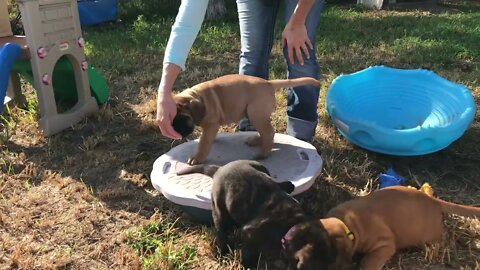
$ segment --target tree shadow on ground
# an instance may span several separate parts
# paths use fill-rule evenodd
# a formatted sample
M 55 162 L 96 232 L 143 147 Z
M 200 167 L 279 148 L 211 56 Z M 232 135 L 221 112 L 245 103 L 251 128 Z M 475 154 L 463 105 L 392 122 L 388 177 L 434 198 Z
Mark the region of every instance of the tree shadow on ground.
M 407 1 L 399 1 L 395 4 L 391 4 L 388 0 L 385 0 L 382 7 L 383 9 L 399 11 L 421 11 L 430 12 L 435 14 L 446 13 L 446 12 L 453 13 L 457 13 L 476 12 L 480 11 L 480 4 L 477 2 L 470 0 L 471 1 L 443 0 L 427 0 L 419 1 L 421 0 Z

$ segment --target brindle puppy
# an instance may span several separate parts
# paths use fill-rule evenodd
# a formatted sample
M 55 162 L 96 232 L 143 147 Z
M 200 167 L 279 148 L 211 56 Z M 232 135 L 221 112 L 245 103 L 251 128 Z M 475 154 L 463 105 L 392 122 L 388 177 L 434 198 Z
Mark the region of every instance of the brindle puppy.
M 280 251 L 282 237 L 296 224 L 312 220 L 304 211 L 296 200 L 286 193 L 293 193 L 294 185 L 290 182 L 275 183 L 269 172 L 260 162 L 244 160 L 237 160 L 229 163 L 221 167 L 209 165 L 197 165 L 186 169 L 178 174 L 186 174 L 196 172 L 213 175 L 212 198 L 212 215 L 217 235 L 216 242 L 222 255 L 226 254 L 229 245 L 232 246 L 228 239 L 227 234 L 235 228 L 241 228 L 242 246 L 241 250 L 242 264 L 246 267 L 256 266 L 261 251 Z M 326 241 L 319 241 L 315 249 L 326 257 L 334 257 L 326 231 L 320 228 L 316 233 Z

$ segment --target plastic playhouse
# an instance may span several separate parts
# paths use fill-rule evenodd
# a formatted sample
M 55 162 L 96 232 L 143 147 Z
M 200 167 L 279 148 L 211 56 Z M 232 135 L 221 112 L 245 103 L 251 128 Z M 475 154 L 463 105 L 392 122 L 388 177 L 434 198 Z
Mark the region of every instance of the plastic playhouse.
M 6 1 L 1 1 L 0 8 L 0 52 L 0 78 L 11 78 L 3 80 L 0 86 L 0 94 L 3 100 L 6 95 L 6 100 L 22 98 L 18 74 L 34 85 L 37 94 L 40 113 L 39 126 L 46 136 L 54 134 L 78 122 L 86 115 L 98 111 L 98 105 L 106 102 L 109 94 L 108 87 L 104 79 L 94 68 L 89 66 L 84 53 L 85 42 L 82 35 L 79 19 L 77 4 L 76 0 L 18 0 L 24 28 L 26 36 L 14 36 L 11 31 L 8 16 Z M 57 105 L 60 100 L 73 101 L 75 105 L 63 112 L 58 112 Z M 19 53 L 10 54 L 11 50 Z M 10 81 L 6 87 L 5 81 Z
M 177 146 L 158 158 L 154 163 L 151 175 L 151 180 L 154 188 L 160 191 L 167 199 L 180 206 L 187 213 L 197 221 L 208 225 L 211 221 L 211 194 L 212 178 L 201 174 L 184 175 L 178 176 L 176 172 L 188 166 L 186 162 L 189 156 L 195 152 L 198 145 L 198 139 Z M 274 147 L 271 155 L 266 159 L 260 161 L 270 172 L 274 180 L 279 182 L 290 181 L 296 186 L 293 195 L 302 193 L 310 188 L 321 171 L 322 167 L 322 160 L 314 146 L 291 136 L 277 133 L 274 137 Z M 245 159 L 249 160 L 253 159 L 260 149 L 245 146 L 246 140 L 252 136 L 256 136 L 257 132 L 238 132 L 236 133 L 224 133 L 218 134 L 206 160 L 207 164 L 223 165 L 234 160 Z

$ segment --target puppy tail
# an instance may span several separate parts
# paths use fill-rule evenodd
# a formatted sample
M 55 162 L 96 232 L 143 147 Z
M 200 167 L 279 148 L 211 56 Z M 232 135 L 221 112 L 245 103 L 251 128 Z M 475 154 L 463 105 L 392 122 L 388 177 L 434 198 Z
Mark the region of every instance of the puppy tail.
M 319 87 L 321 83 L 317 80 L 313 78 L 309 77 L 303 77 L 301 78 L 292 79 L 274 80 L 269 80 L 270 86 L 271 84 L 274 89 L 278 89 L 292 87 L 300 86 L 310 84 Z
M 200 165 L 196 165 L 188 167 L 184 169 L 179 170 L 176 174 L 179 175 L 185 175 L 189 174 L 198 173 L 206 175 L 212 177 L 216 172 L 220 166 L 216 165 L 198 164 Z
M 447 214 L 454 214 L 467 217 L 480 217 L 480 207 L 462 205 L 449 202 L 438 199 L 434 199 L 439 202 L 442 208 L 442 211 Z

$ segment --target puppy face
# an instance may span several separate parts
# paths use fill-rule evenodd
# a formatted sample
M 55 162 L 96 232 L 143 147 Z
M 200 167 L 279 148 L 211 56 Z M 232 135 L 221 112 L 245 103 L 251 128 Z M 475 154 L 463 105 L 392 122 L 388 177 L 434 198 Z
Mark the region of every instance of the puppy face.
M 172 122 L 174 130 L 184 137 L 185 137 L 193 133 L 195 126 L 199 124 L 205 115 L 205 106 L 201 100 L 188 97 L 174 97 L 177 107 L 177 113 L 175 117 Z
M 298 270 L 305 270 L 328 269 L 335 262 L 336 252 L 325 228 L 317 221 L 312 221 L 295 225 L 284 237 L 283 247 L 285 254 L 292 264 L 295 265 Z
M 193 133 L 195 126 L 193 119 L 191 115 L 185 112 L 181 112 L 177 107 L 177 113 L 172 122 L 172 125 L 175 131 L 179 133 L 183 138 Z

